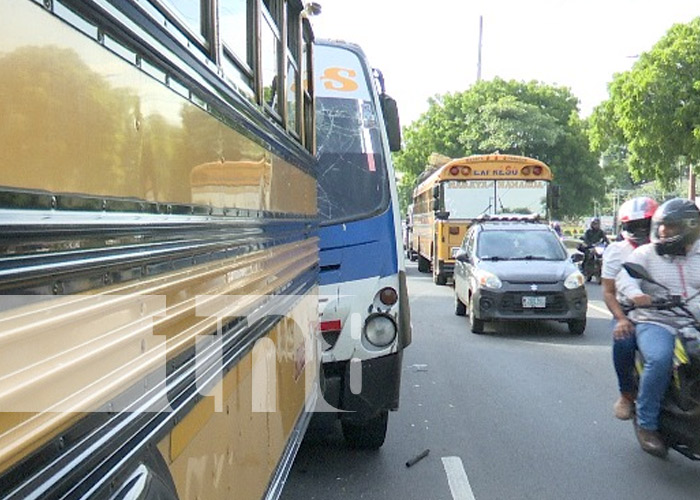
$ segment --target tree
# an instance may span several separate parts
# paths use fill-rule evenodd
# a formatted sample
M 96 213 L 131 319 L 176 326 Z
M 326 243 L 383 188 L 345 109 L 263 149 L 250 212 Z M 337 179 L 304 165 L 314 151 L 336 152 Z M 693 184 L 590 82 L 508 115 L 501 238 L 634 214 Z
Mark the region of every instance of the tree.
M 609 99 L 597 107 L 591 118 L 591 143 L 595 150 L 602 152 L 614 148 L 625 148 L 628 154 L 627 165 L 634 180 L 638 182 L 648 179 L 656 179 L 665 188 L 670 188 L 677 180 L 684 167 L 696 168 L 700 159 L 700 46 L 700 17 L 689 23 L 674 25 L 658 43 L 647 53 L 642 54 L 631 70 L 615 75 L 609 87 Z
M 435 151 L 453 158 L 474 154 L 499 153 L 531 156 L 545 162 L 552 168 L 556 183 L 562 187 L 563 201 L 558 217 L 583 213 L 590 209 L 593 198 L 603 192 L 603 178 L 595 157 L 590 151 L 584 125 L 578 117 L 578 101 L 567 88 L 550 86 L 537 82 L 506 81 L 498 79 L 478 82 L 466 91 L 437 96 L 430 101 L 428 111 L 404 130 L 405 148 L 395 156 L 397 169 L 405 173 L 404 182 L 415 179 L 423 169 L 430 154 Z

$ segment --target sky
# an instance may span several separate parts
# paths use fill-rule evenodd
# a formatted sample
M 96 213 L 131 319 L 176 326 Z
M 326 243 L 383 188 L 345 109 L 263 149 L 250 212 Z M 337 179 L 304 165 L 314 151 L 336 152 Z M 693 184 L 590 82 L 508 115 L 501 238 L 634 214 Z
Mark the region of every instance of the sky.
M 437 94 L 467 90 L 477 79 L 480 15 L 483 20 L 481 78 L 488 81 L 496 77 L 521 81 L 536 80 L 546 84 L 569 87 L 580 102 L 579 108 L 583 118 L 608 97 L 607 86 L 615 73 L 630 70 L 639 54 L 650 50 L 674 23 L 687 23 L 700 15 L 700 4 L 692 0 L 332 0 L 315 0 L 322 5 L 322 13 L 312 19 L 316 37 L 344 40 L 360 44 L 372 65 L 384 73 L 387 93 L 397 100 L 402 125 L 408 125 L 428 109 L 428 99 Z

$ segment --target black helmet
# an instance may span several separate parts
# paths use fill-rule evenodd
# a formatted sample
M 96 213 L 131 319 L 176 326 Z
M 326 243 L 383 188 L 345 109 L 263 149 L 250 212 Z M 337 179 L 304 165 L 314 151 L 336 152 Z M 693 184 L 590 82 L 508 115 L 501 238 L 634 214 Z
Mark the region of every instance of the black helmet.
M 690 199 L 675 198 L 665 202 L 653 213 L 651 231 L 651 240 L 658 255 L 685 255 L 687 245 L 694 243 L 700 235 L 700 210 Z M 664 225 L 667 233 L 662 237 L 659 233 L 659 225 Z

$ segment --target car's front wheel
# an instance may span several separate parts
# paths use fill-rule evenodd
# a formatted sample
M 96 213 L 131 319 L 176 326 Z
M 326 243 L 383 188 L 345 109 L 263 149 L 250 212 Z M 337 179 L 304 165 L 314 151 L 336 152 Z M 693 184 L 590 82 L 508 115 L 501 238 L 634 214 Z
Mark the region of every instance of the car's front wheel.
M 470 295 L 469 300 L 469 318 L 470 326 L 472 333 L 477 334 L 482 334 L 484 331 L 484 320 L 478 319 L 475 316 L 475 308 L 473 299 Z
M 454 297 L 455 301 L 455 314 L 458 316 L 465 316 L 466 314 L 466 306 L 459 298 L 456 292 L 455 293 Z
M 584 333 L 586 326 L 586 319 L 580 320 L 570 320 L 568 323 L 568 327 L 571 334 L 577 335 L 581 335 Z

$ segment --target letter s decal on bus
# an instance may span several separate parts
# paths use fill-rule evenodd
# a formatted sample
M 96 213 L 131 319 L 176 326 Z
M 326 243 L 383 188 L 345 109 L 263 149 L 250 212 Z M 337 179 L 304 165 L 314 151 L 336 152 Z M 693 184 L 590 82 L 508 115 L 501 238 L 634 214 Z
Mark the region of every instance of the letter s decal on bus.
M 321 78 L 324 83 L 324 87 L 329 90 L 334 90 L 344 92 L 352 92 L 358 89 L 358 85 L 354 80 L 357 74 L 354 70 L 350 69 L 330 67 L 332 68 L 326 68 Z

